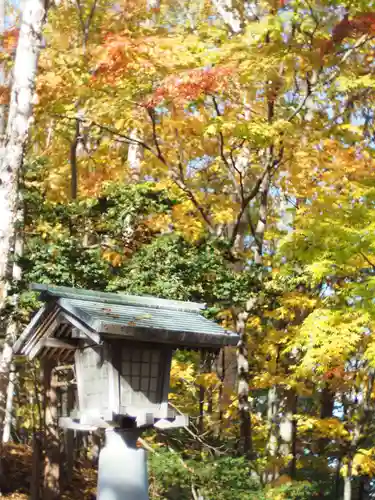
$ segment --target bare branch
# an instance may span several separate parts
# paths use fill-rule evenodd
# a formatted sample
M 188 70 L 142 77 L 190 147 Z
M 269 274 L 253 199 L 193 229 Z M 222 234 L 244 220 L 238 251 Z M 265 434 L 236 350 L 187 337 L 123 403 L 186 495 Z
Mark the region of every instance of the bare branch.
M 88 16 L 86 20 L 84 19 L 83 12 L 83 7 L 81 3 L 81 0 L 76 0 L 77 9 L 78 11 L 78 15 L 82 30 L 83 38 L 83 48 L 86 49 L 87 42 L 89 37 L 91 24 L 94 16 L 97 4 L 97 0 L 94 0 L 92 5 Z
M 96 122 L 86 118 L 81 118 L 73 117 L 65 115 L 58 114 L 54 114 L 54 116 L 60 118 L 70 120 L 79 120 L 83 123 L 87 125 L 91 125 L 99 129 L 109 133 L 115 137 L 116 137 L 118 141 L 128 144 L 137 144 L 150 152 L 156 157 L 160 159 L 157 151 L 153 150 L 153 148 L 143 141 L 138 139 L 122 133 L 107 126 Z
M 288 121 L 292 121 L 302 110 L 303 109 L 312 93 L 312 86 L 310 81 L 309 78 L 306 78 L 306 93 L 302 101 L 291 115 L 289 116 Z
M 225 141 L 223 133 L 220 131 L 218 134 L 219 150 L 220 156 L 224 164 L 227 168 L 229 174 L 231 178 L 233 184 L 236 191 L 236 197 L 239 201 L 243 200 L 244 194 L 244 189 L 242 179 L 242 172 L 237 168 L 236 163 L 233 156 L 233 149 L 230 151 L 229 156 L 231 161 L 229 162 L 225 154 Z M 216 99 L 213 95 L 212 98 L 216 114 L 218 117 L 222 116 Z M 239 184 L 233 171 L 233 170 L 240 175 L 240 182 Z
M 116 137 L 119 142 L 123 142 L 127 144 L 137 144 L 139 145 L 151 153 L 172 171 L 172 169 L 160 151 L 154 149 L 143 141 L 117 131 L 109 127 L 90 120 L 55 114 L 54 116 L 64 119 L 73 120 L 78 120 L 85 123 L 87 125 L 88 123 L 93 126 L 105 131 Z M 211 233 L 214 233 L 214 227 L 210 219 L 210 218 L 196 198 L 193 192 L 187 187 L 183 174 L 182 164 L 179 165 L 180 173 L 180 178 L 176 175 L 172 175 L 172 179 L 179 188 L 186 194 L 202 217 L 208 228 Z
M 204 441 L 199 434 L 195 434 L 189 427 L 182 427 L 196 440 L 200 442 L 203 446 L 208 448 L 208 449 L 213 451 L 215 454 L 220 455 L 224 453 L 217 448 L 213 446 L 212 446 Z M 173 403 L 169 402 L 168 404 L 178 413 L 182 416 L 182 413 Z
M 215 228 L 211 221 L 209 216 L 201 205 L 196 198 L 193 192 L 189 189 L 185 183 L 184 178 L 181 178 L 176 175 L 172 175 L 172 178 L 176 185 L 186 194 L 197 210 L 206 224 L 208 229 L 211 234 L 215 234 Z
M 82 6 L 80 0 L 76 0 L 76 4 L 78 12 L 78 15 L 81 26 L 82 32 L 85 41 L 85 37 L 86 29 L 85 22 L 83 16 L 83 11 Z
M 375 269 L 375 263 L 370 260 L 363 252 L 359 252 L 360 254 L 373 269 Z
M 366 34 L 359 38 L 359 39 L 353 46 L 348 49 L 345 49 L 345 52 L 335 72 L 323 83 L 328 84 L 332 83 L 335 78 L 339 75 L 341 69 L 341 65 L 346 62 L 346 61 L 354 51 L 364 45 L 369 41 L 375 37 L 371 37 Z
M 241 204 L 241 208 L 237 217 L 236 223 L 235 223 L 232 234 L 230 242 L 230 246 L 232 247 L 236 240 L 240 227 L 243 216 L 250 202 L 256 197 L 258 193 L 263 180 L 269 169 L 268 165 L 263 172 L 254 185 L 252 189 L 248 195 L 244 197 Z
M 158 154 L 158 158 L 164 163 L 166 163 L 166 162 L 162 153 L 161 150 L 156 131 L 156 127 L 155 114 L 153 110 L 151 109 L 147 109 L 148 117 L 149 115 L 152 125 L 152 130 L 153 140 Z
M 250 192 L 244 199 L 241 205 L 241 209 L 238 215 L 233 231 L 230 242 L 231 247 L 233 247 L 237 237 L 244 214 L 247 209 L 249 204 L 261 191 L 262 186 L 264 181 L 266 177 L 269 177 L 269 181 L 271 181 L 273 175 L 280 165 L 284 153 L 284 149 L 285 148 L 281 147 L 277 158 L 275 159 L 272 152 L 266 166 Z M 256 233 L 257 229 L 256 230 L 251 223 L 250 227 L 253 235 L 257 234 Z
M 354 45 L 349 48 L 346 48 L 339 52 L 344 54 L 337 68 L 333 73 L 323 84 L 326 85 L 332 83 L 335 78 L 339 75 L 341 69 L 341 65 L 346 62 L 346 61 L 353 52 L 364 45 L 369 41 L 375 38 L 375 37 L 371 37 L 366 34 L 361 37 Z M 313 91 L 317 86 L 319 82 L 318 79 L 313 85 L 308 77 L 306 81 L 307 88 L 306 93 L 303 99 L 296 109 L 292 113 L 289 117 L 287 121 L 292 121 L 301 111 L 306 104 Z
M 261 184 L 259 192 L 260 197 L 259 212 L 258 221 L 253 233 L 256 246 L 256 250 L 254 253 L 254 260 L 256 264 L 261 264 L 262 260 L 264 237 L 266 228 L 268 211 L 268 197 L 271 180 L 271 172 L 269 168 Z

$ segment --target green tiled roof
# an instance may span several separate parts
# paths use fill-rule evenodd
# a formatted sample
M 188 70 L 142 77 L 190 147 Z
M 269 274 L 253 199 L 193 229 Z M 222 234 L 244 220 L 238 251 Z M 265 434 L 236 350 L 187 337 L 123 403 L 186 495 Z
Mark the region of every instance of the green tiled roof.
M 42 292 L 39 298 L 46 303 L 43 310 L 26 329 L 16 344 L 16 351 L 27 355 L 38 350 L 33 348 L 45 337 L 62 337 L 58 330 L 62 324 L 77 328 L 96 339 L 109 337 L 148 342 L 172 344 L 177 347 L 216 348 L 226 345 L 236 345 L 239 335 L 224 329 L 214 322 L 207 319 L 200 314 L 205 305 L 195 303 L 161 299 L 153 297 L 127 295 L 45 285 L 33 285 L 32 289 Z M 64 338 L 67 337 L 65 328 Z
M 102 303 L 157 308 L 180 311 L 198 312 L 205 308 L 205 304 L 173 300 L 169 300 L 148 296 L 141 296 L 104 292 L 74 288 L 36 284 L 32 284 L 31 289 L 41 292 L 41 299 L 55 297 L 88 301 L 93 300 Z

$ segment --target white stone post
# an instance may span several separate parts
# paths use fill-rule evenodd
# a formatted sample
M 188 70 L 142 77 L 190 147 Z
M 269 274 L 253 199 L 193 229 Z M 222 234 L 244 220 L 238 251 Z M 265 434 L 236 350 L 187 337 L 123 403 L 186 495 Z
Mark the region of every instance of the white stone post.
M 148 491 L 147 458 L 146 450 L 137 447 L 137 440 L 140 434 L 139 429 L 106 429 L 105 446 L 101 451 L 99 456 L 97 500 L 149 500 Z

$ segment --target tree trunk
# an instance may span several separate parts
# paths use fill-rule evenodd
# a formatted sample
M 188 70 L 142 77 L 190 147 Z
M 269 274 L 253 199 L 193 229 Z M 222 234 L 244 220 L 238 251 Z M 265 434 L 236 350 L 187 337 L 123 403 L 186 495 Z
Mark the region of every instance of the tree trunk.
M 320 403 L 321 401 L 320 416 L 321 419 L 327 418 L 331 418 L 333 414 L 334 404 L 334 393 L 330 390 L 328 386 L 327 386 L 322 389 Z M 325 453 L 325 447 L 329 444 L 330 440 L 325 438 L 320 438 L 316 444 L 317 448 L 317 452 L 323 456 Z
M 143 159 L 144 154 L 142 146 L 136 143 L 131 143 L 133 144 L 129 144 L 128 151 L 128 156 L 127 158 L 128 162 L 128 166 L 130 170 L 130 175 L 132 183 L 136 183 L 140 181 L 141 166 Z M 141 138 L 140 133 L 137 129 L 133 129 L 130 133 L 129 136 L 133 139 L 139 140 Z
M 18 211 L 18 187 L 19 175 L 21 170 L 32 112 L 32 106 L 39 54 L 41 46 L 42 32 L 46 16 L 46 6 L 44 0 L 26 0 L 23 8 L 21 25 L 13 73 L 13 81 L 9 111 L 3 155 L 0 166 L 0 310 L 4 307 L 8 292 L 10 282 L 14 274 L 13 259 L 16 241 L 16 223 Z M 0 361 L 0 405 L 2 409 L 0 413 L 0 430 L 3 426 L 5 398 L 7 390 L 10 368 L 13 356 L 13 345 L 17 332 L 17 325 L 11 317 L 7 323 L 7 330 L 5 334 L 5 342 Z
M 57 377 L 53 370 L 54 364 L 51 360 L 44 360 L 43 365 L 43 375 L 45 403 L 45 430 L 44 434 L 46 458 L 45 462 L 43 492 L 43 500 L 55 500 L 60 498 L 60 449 L 58 425 L 57 399 Z
M 238 398 L 241 423 L 241 438 L 243 453 L 248 456 L 252 456 L 252 434 L 251 411 L 249 397 L 249 373 L 248 350 L 248 339 L 246 329 L 246 323 L 249 313 L 243 312 L 238 315 L 237 322 L 237 332 L 241 336 L 237 346 L 237 360 L 238 382 Z
M 358 415 L 354 415 L 353 407 L 349 405 L 349 409 L 345 409 L 345 414 L 349 430 L 350 430 L 351 441 L 349 451 L 347 455 L 347 470 L 346 475 L 344 478 L 344 489 L 343 500 L 352 500 L 353 496 L 353 459 L 358 447 L 358 444 L 360 440 L 361 433 L 363 430 L 359 421 L 358 420 Z
M 348 465 L 348 471 L 347 475 L 344 479 L 344 489 L 343 500 L 352 500 L 352 484 L 351 465 L 351 461 Z
M 271 183 L 271 174 L 268 170 L 263 179 L 259 192 L 259 196 L 260 202 L 258 214 L 258 221 L 254 233 L 255 242 L 254 249 L 254 262 L 259 265 L 262 265 L 263 261 L 263 249 L 264 237 L 267 223 L 268 207 L 268 196 Z
M 130 143 L 128 147 L 128 152 L 127 159 L 130 172 L 130 179 L 132 183 L 136 183 L 140 182 L 141 171 L 141 167 L 144 156 L 143 146 L 137 143 Z M 146 3 L 147 10 L 150 15 L 149 19 L 145 22 L 145 26 L 149 28 L 155 27 L 157 23 L 160 7 L 160 0 L 147 0 Z M 134 128 L 129 132 L 129 138 L 137 140 L 141 140 L 143 135 L 141 130 Z
M 77 152 L 78 146 L 80 143 L 81 136 L 80 135 L 80 121 L 78 116 L 75 121 L 75 125 L 74 134 L 70 149 L 70 156 L 71 178 L 71 199 L 74 200 L 77 198 L 78 192 L 78 171 Z
M 337 465 L 335 471 L 335 498 L 340 498 L 341 485 L 342 481 L 342 477 L 340 473 L 342 464 L 342 460 L 341 457 L 340 457 L 337 462 Z
M 199 433 L 203 435 L 204 429 L 204 413 L 205 397 L 206 393 L 205 388 L 202 384 L 199 384 L 198 390 L 199 406 L 198 429 Z M 206 364 L 206 355 L 204 351 L 200 353 L 199 376 L 205 372 Z
M 277 458 L 279 447 L 279 424 L 278 420 L 279 406 L 279 397 L 278 390 L 277 386 L 273 386 L 268 390 L 267 411 L 267 417 L 269 428 L 269 433 L 267 447 L 268 454 L 270 458 L 271 464 L 271 470 L 266 479 L 265 477 L 265 482 L 269 482 L 273 481 L 279 477 L 279 472 L 278 468 L 275 464 L 275 459 Z
M 246 323 L 250 313 L 257 306 L 257 300 L 249 300 L 247 305 L 246 310 L 237 315 L 236 324 L 237 333 L 240 335 L 240 340 L 237 346 L 237 360 L 238 388 L 239 408 L 241 419 L 241 436 L 243 443 L 244 454 L 248 455 L 252 455 L 252 440 L 251 419 L 249 399 L 249 381 L 250 377 L 249 372 L 248 349 L 247 345 L 248 337 Z M 254 233 L 255 244 L 254 247 L 254 262 L 260 266 L 262 263 L 263 243 L 266 226 L 268 206 L 268 195 L 271 179 L 271 174 L 268 170 L 259 189 L 260 203 L 257 224 Z
M 333 414 L 334 402 L 334 393 L 330 390 L 328 386 L 327 386 L 323 388 L 321 395 L 321 403 L 320 418 L 331 418 Z
M 6 110 L 7 106 L 5 102 L 0 105 L 0 152 L 3 146 L 5 129 L 6 121 Z M 0 36 L 3 36 L 5 31 L 6 4 L 6 0 L 0 0 Z M 6 78 L 5 67 L 4 63 L 0 63 L 0 87 L 5 89 L 6 83 Z M 3 50 L 3 45 L 1 42 L 0 45 L 1 49 Z
M 289 474 L 292 480 L 296 480 L 297 466 L 297 434 L 298 436 L 297 427 L 297 421 L 294 414 L 297 412 L 298 396 L 294 393 L 293 410 L 290 416 L 291 419 L 292 435 L 291 452 L 292 458 L 289 469 Z
M 280 437 L 281 439 L 280 452 L 283 457 L 290 456 L 292 457 L 289 463 L 284 470 L 294 481 L 296 473 L 296 448 L 297 428 L 297 424 L 295 419 L 295 415 L 297 411 L 297 404 L 298 398 L 295 390 L 291 389 L 284 394 L 283 416 L 280 423 Z
M 40 500 L 40 494 L 41 474 L 42 452 L 42 445 L 39 433 L 34 433 L 33 437 L 32 454 L 32 469 L 30 491 L 30 500 Z
M 15 222 L 17 210 L 18 177 L 23 161 L 24 151 L 27 140 L 32 112 L 32 107 L 37 70 L 42 37 L 42 31 L 46 17 L 46 6 L 44 0 L 25 0 L 13 74 L 13 82 L 6 134 L 4 154 L 0 167 L 0 211 L 1 215 L 0 222 L 0 306 L 3 306 L 7 295 L 7 282 L 10 278 L 12 273 L 11 256 L 13 251 L 15 232 Z
M 11 437 L 11 433 L 13 417 L 13 397 L 15 385 L 16 377 L 15 365 L 11 364 L 11 370 L 9 375 L 9 379 L 7 391 L 7 395 L 5 413 L 3 435 L 2 439 L 3 443 L 9 442 Z
M 359 482 L 358 500 L 368 500 L 369 498 L 369 490 L 370 486 L 371 478 L 367 476 L 361 476 Z
M 5 343 L 0 361 L 1 370 L 0 377 L 2 374 L 4 385 L 7 383 L 7 392 L 0 395 L 0 430 L 3 434 L 1 442 L 5 443 L 9 441 L 12 422 L 12 413 L 14 385 L 16 377 L 15 368 L 11 371 L 13 356 L 13 344 L 19 333 L 19 326 L 17 316 L 18 299 L 19 299 L 18 293 L 14 293 L 11 297 L 8 297 L 8 316 L 6 320 Z M 23 254 L 23 237 L 20 228 L 24 221 L 24 211 L 20 204 L 20 195 L 17 196 L 18 203 L 16 219 L 15 240 L 13 255 L 12 278 L 14 284 L 20 282 L 22 273 L 18 260 Z
M 257 307 L 257 299 L 252 299 L 247 302 L 246 310 L 237 315 L 236 324 L 237 333 L 241 336 L 237 348 L 237 360 L 238 390 L 239 408 L 241 420 L 241 437 L 243 444 L 243 450 L 246 455 L 252 455 L 252 437 L 251 420 L 249 396 L 249 383 L 250 379 L 248 353 L 248 337 L 246 325 L 249 314 Z M 258 219 L 254 234 L 255 243 L 254 247 L 254 260 L 256 264 L 261 265 L 262 263 L 263 244 L 266 225 L 268 205 L 268 192 L 270 187 L 271 177 L 270 171 L 267 171 L 259 190 L 260 199 L 260 203 Z
M 240 33 L 242 29 L 242 23 L 241 16 L 237 9 L 234 6 L 234 2 L 231 0 L 213 0 L 213 4 L 215 8 L 225 23 L 230 29 L 234 34 Z

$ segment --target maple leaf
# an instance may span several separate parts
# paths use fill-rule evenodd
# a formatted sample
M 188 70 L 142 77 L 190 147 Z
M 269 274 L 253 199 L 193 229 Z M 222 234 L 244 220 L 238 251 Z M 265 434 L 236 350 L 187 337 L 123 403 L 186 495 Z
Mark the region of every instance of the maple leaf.
M 284 8 L 286 6 L 287 0 L 271 0 L 270 3 L 272 9 Z
M 323 45 L 322 53 L 326 53 L 332 50 L 334 46 L 341 43 L 346 38 L 351 37 L 355 38 L 365 34 L 371 35 L 375 35 L 375 13 L 369 11 L 368 13 L 358 14 L 352 17 L 346 15 L 333 29 L 331 39 Z
M 119 34 L 113 33 L 107 33 L 104 37 L 104 43 L 99 49 L 100 56 L 98 64 L 93 72 L 92 79 L 96 79 L 99 76 L 104 77 L 107 82 L 114 82 L 129 70 L 134 70 L 137 63 L 142 64 L 144 69 L 152 65 L 148 58 L 148 51 L 151 50 L 152 45 L 150 41 L 146 36 L 141 39 L 134 39 L 127 31 Z
M 0 86 L 0 104 L 8 104 L 10 100 L 10 89 L 9 87 L 4 85 L 5 86 Z
M 172 101 L 180 104 L 196 100 L 201 97 L 225 90 L 229 86 L 230 77 L 233 73 L 233 68 L 227 67 L 216 67 L 207 69 L 195 69 L 178 76 L 173 76 L 166 78 L 162 84 L 145 103 L 146 107 L 154 108 L 165 101 Z
M 18 41 L 19 33 L 19 28 L 15 27 L 10 27 L 12 28 L 7 29 L 2 36 L 3 40 L 3 46 L 5 51 L 9 53 L 13 52 L 16 49 Z

